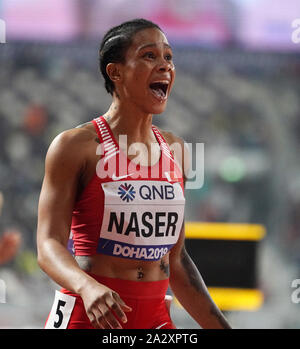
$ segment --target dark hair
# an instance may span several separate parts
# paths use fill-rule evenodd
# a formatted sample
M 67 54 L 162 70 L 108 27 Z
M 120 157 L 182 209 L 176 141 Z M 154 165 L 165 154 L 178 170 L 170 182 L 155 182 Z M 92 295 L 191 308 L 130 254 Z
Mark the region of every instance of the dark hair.
M 103 37 L 99 52 L 99 64 L 100 70 L 104 78 L 105 82 L 105 87 L 108 93 L 112 95 L 115 88 L 114 84 L 109 77 L 106 71 L 107 64 L 112 63 L 123 63 L 125 58 L 126 51 L 130 46 L 132 42 L 133 37 L 138 31 L 150 28 L 154 28 L 158 29 L 162 31 L 160 27 L 156 24 L 150 21 L 143 19 L 135 19 L 123 23 L 110 29 Z

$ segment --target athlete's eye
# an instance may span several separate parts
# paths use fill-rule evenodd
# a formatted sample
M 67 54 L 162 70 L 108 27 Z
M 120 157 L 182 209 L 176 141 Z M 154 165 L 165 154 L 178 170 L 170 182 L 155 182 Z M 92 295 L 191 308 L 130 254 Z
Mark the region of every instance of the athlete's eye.
M 155 58 L 155 56 L 153 52 L 149 51 L 150 52 L 146 52 L 143 56 L 143 57 L 153 59 Z
M 167 54 L 165 57 L 166 60 L 171 61 L 172 61 L 173 57 L 172 54 Z

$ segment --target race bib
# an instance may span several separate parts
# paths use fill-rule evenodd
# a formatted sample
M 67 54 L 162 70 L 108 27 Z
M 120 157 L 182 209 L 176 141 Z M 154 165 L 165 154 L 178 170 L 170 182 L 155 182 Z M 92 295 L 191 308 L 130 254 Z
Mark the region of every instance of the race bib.
M 76 298 L 72 296 L 67 295 L 61 292 L 56 290 L 54 302 L 51 309 L 47 322 L 45 326 L 46 329 L 66 329 L 68 325 L 73 309 L 75 304 Z
M 180 233 L 183 221 L 185 200 L 181 186 L 179 182 L 173 184 L 167 181 L 137 181 L 129 180 L 127 181 L 120 181 L 103 183 L 102 186 L 105 196 L 104 211 L 103 219 L 97 252 L 119 257 L 146 260 L 159 260 L 168 252 L 177 241 Z

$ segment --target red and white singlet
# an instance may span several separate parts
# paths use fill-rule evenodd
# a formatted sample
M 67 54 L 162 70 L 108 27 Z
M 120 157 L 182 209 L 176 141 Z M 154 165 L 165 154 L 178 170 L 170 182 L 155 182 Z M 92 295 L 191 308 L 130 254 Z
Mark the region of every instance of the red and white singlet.
M 97 165 L 96 173 L 76 202 L 73 212 L 71 231 L 73 243 L 69 245 L 75 255 L 93 255 L 98 253 L 130 259 L 149 261 L 155 261 L 161 259 L 172 247 L 177 242 L 183 223 L 185 202 L 183 180 L 181 170 L 176 163 L 168 145 L 157 128 L 152 126 L 153 132 L 160 146 L 161 154 L 159 161 L 154 166 L 141 166 L 129 160 L 126 154 L 119 147 L 106 120 L 102 116 L 92 120 L 96 129 L 100 142 L 97 154 L 102 156 Z

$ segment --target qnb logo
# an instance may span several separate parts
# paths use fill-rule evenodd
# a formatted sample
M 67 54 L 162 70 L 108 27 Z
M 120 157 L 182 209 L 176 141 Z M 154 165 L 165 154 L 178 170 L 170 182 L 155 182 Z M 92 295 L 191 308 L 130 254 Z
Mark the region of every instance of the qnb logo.
M 0 19 L 0 44 L 2 43 L 6 43 L 6 25 L 4 20 Z
M 6 303 L 6 285 L 4 281 L 5 280 L 0 279 L 0 303 Z
M 118 194 L 122 200 L 127 202 L 132 201 L 135 197 L 135 193 L 136 193 L 133 186 L 130 184 L 128 184 L 124 183 L 126 184 L 121 184 L 118 189 Z

